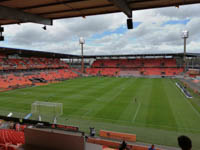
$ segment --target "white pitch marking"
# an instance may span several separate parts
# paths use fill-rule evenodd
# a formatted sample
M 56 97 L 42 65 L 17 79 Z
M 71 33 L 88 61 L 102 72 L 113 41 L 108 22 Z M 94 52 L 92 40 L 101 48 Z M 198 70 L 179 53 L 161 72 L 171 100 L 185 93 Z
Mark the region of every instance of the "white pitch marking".
M 140 102 L 139 105 L 140 106 L 138 106 L 135 114 L 133 118 L 132 122 L 135 122 L 135 120 L 139 111 L 141 104 Z
M 166 128 L 170 129 L 187 130 L 191 131 L 200 132 L 200 130 L 193 129 L 187 128 L 171 127 L 172 126 L 162 125 L 149 124 L 148 122 L 148 126 L 149 125 L 152 127 Z M 84 116 L 80 118 L 83 119 L 87 119 L 91 120 L 89 119 L 95 119 L 93 120 L 97 119 L 105 121 L 111 121 L 121 123 L 130 123 L 129 121 L 121 120 L 108 119 L 99 117 L 91 118 L 93 117 Z M 141 126 L 139 127 L 145 127 L 147 124 L 143 123 L 138 123 L 138 122 L 135 124 L 139 125 L 143 125 Z M 81 116 L 75 115 L 68 115 L 68 117 L 79 117 Z M 131 126 L 127 126 L 120 124 L 119 126 L 130 128 L 131 128 Z M 102 121 L 101 123 L 103 123 Z

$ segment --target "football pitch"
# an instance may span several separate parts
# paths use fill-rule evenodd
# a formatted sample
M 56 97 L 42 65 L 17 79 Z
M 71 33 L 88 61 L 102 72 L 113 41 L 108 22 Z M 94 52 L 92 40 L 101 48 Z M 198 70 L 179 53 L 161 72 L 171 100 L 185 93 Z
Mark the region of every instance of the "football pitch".
M 181 91 L 176 87 L 174 79 L 156 79 L 134 78 L 99 77 L 89 77 L 87 78 L 78 78 L 48 85 L 14 90 L 0 93 L 0 113 L 9 112 L 17 112 L 13 115 L 24 117 L 21 115 L 30 113 L 32 102 L 39 101 L 57 102 L 63 104 L 63 115 L 57 120 L 61 123 L 78 126 L 83 130 L 87 132 L 89 131 L 89 127 L 95 127 L 97 130 L 102 129 L 132 133 L 137 134 L 137 140 L 141 142 L 145 142 L 173 146 L 177 146 L 177 137 L 182 134 L 187 135 L 193 140 L 193 150 L 200 149 L 200 110 L 198 105 L 200 102 L 200 98 L 194 95 L 194 99 L 187 99 Z

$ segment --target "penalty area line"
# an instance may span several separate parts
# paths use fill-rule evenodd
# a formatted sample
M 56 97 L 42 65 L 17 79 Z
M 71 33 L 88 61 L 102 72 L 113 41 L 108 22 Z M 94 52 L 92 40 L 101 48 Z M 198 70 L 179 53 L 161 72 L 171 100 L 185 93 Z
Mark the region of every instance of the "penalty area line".
M 136 112 L 132 120 L 132 123 L 134 123 L 138 113 L 141 105 L 141 104 L 140 102 L 137 108 Z

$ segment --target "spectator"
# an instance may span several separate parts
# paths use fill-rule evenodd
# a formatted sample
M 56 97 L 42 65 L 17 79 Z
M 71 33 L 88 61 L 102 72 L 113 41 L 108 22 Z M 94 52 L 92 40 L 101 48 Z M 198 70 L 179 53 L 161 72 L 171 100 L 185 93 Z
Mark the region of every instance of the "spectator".
M 147 150 L 155 150 L 154 145 L 153 143 L 150 148 Z
M 128 150 L 127 145 L 128 144 L 124 141 L 123 141 L 119 148 L 119 150 Z
M 179 136 L 178 139 L 178 143 L 179 147 L 183 150 L 191 150 L 192 148 L 192 143 L 189 137 L 182 135 L 184 136 Z
M 96 133 L 95 128 L 90 127 L 90 136 L 94 137 Z

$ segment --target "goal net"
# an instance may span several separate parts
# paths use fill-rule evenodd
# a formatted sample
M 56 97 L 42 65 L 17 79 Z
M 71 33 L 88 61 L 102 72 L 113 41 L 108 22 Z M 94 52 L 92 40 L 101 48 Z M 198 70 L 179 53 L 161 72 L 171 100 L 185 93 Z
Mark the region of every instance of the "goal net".
M 56 118 L 62 115 L 63 113 L 63 104 L 61 103 L 46 102 L 38 101 L 34 101 L 36 102 L 32 103 L 31 108 L 32 117 L 35 119 L 38 119 L 40 121 L 45 121 L 52 122 L 56 123 Z

